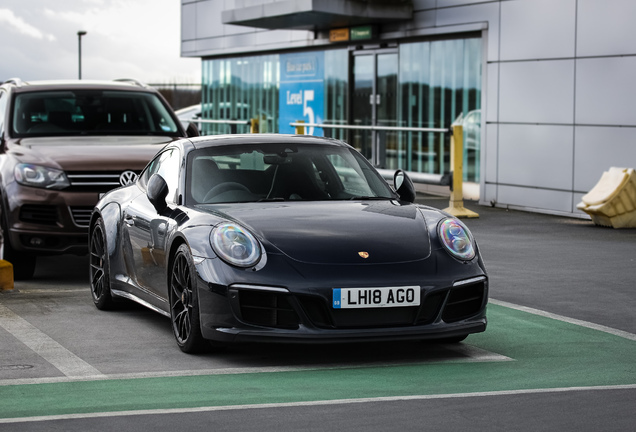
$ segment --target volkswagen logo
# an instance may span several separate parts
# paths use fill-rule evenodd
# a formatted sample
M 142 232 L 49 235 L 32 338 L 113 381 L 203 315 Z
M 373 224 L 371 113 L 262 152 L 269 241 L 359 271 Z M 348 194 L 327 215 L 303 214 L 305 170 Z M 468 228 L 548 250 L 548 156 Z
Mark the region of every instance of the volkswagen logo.
M 123 186 L 126 186 L 132 184 L 137 180 L 138 176 L 135 172 L 128 170 L 129 171 L 125 171 L 120 175 L 119 179 L 119 183 Z

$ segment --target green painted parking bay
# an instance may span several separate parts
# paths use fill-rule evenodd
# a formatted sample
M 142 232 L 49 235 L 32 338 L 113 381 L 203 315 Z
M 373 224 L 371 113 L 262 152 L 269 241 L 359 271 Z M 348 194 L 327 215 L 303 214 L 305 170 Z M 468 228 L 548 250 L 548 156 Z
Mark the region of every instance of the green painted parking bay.
M 470 336 L 464 344 L 495 354 L 492 361 L 423 361 L 417 363 L 301 370 L 125 379 L 106 379 L 0 386 L 0 419 L 97 413 L 125 413 L 131 411 L 159 410 L 322 401 L 338 401 L 356 399 L 465 394 L 507 391 L 636 385 L 636 338 L 607 332 L 491 303 L 488 310 L 489 326 L 485 333 Z

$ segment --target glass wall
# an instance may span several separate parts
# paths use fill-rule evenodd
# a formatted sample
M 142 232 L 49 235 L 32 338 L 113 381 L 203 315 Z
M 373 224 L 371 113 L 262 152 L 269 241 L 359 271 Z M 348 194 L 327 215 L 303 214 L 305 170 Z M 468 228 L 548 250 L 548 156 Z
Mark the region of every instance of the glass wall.
M 401 44 L 399 48 L 399 58 L 398 125 L 405 127 L 418 127 L 447 128 L 461 116 L 464 120 L 464 179 L 468 181 L 479 181 L 480 142 L 481 70 L 481 39 L 474 38 Z M 394 149 L 395 158 L 387 158 L 387 167 L 392 168 L 402 168 L 408 171 L 442 174 L 450 170 L 450 134 L 409 132 L 400 134 L 396 149 Z
M 350 51 L 346 48 L 340 49 L 203 61 L 203 119 L 221 120 L 226 119 L 247 121 L 258 117 L 261 132 L 294 133 L 289 123 L 302 119 L 326 124 L 347 125 L 449 128 L 452 123 L 461 118 L 464 125 L 464 180 L 478 182 L 480 174 L 481 38 L 460 39 L 401 43 L 397 49 Z M 442 174 L 450 170 L 450 134 L 411 132 L 380 132 L 375 135 L 367 131 L 349 131 L 341 129 L 311 128 L 314 135 L 332 136 L 349 142 L 382 167 L 418 172 Z M 225 124 L 204 124 L 203 134 L 231 133 L 230 127 Z M 247 125 L 236 128 L 237 133 L 249 132 Z
M 348 50 L 344 49 L 325 51 L 325 107 L 324 124 L 330 124 L 343 125 L 348 124 Z M 346 131 L 341 129 L 325 129 L 323 134 L 339 139 L 346 140 Z
M 259 118 L 259 128 L 261 132 L 277 132 L 278 124 L 279 97 L 278 93 L 279 75 L 279 55 L 274 55 L 264 56 L 202 61 L 202 77 L 203 81 L 202 94 L 202 119 L 223 120 L 239 120 L 247 122 L 251 119 Z M 206 135 L 231 133 L 233 129 L 227 124 L 215 124 L 203 123 L 201 132 Z M 236 133 L 249 133 L 249 126 L 237 126 Z

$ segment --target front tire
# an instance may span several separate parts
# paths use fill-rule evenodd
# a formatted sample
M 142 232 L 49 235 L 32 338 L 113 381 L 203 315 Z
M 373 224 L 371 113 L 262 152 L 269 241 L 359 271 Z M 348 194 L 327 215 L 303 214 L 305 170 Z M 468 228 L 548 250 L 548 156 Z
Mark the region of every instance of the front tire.
M 191 354 L 203 352 L 208 346 L 201 333 L 198 298 L 196 287 L 196 277 L 193 259 L 187 245 L 182 244 L 178 249 L 172 261 L 169 284 L 169 293 L 171 320 L 174 336 L 181 351 Z
M 110 267 L 104 223 L 102 219 L 98 219 L 90 235 L 90 243 L 89 247 L 90 253 L 90 285 L 93 301 L 96 307 L 101 310 L 109 310 L 114 308 L 114 302 L 110 288 Z

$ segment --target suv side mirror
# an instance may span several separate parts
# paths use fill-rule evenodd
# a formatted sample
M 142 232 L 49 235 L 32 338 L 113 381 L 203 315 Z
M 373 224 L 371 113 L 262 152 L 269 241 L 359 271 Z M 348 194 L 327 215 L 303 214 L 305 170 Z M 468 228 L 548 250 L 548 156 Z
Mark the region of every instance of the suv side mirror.
M 154 174 L 150 179 L 148 183 L 147 188 L 146 194 L 151 204 L 154 206 L 158 213 L 160 213 L 166 209 L 167 205 L 166 198 L 168 194 L 168 186 L 166 182 L 162 176 L 158 174 Z
M 415 199 L 416 194 L 413 182 L 410 178 L 405 172 L 401 170 L 397 170 L 394 175 L 394 188 L 402 201 L 413 203 Z
M 197 125 L 194 123 L 190 122 L 187 127 L 186 129 L 186 133 L 187 137 L 195 137 L 200 136 L 200 134 Z

